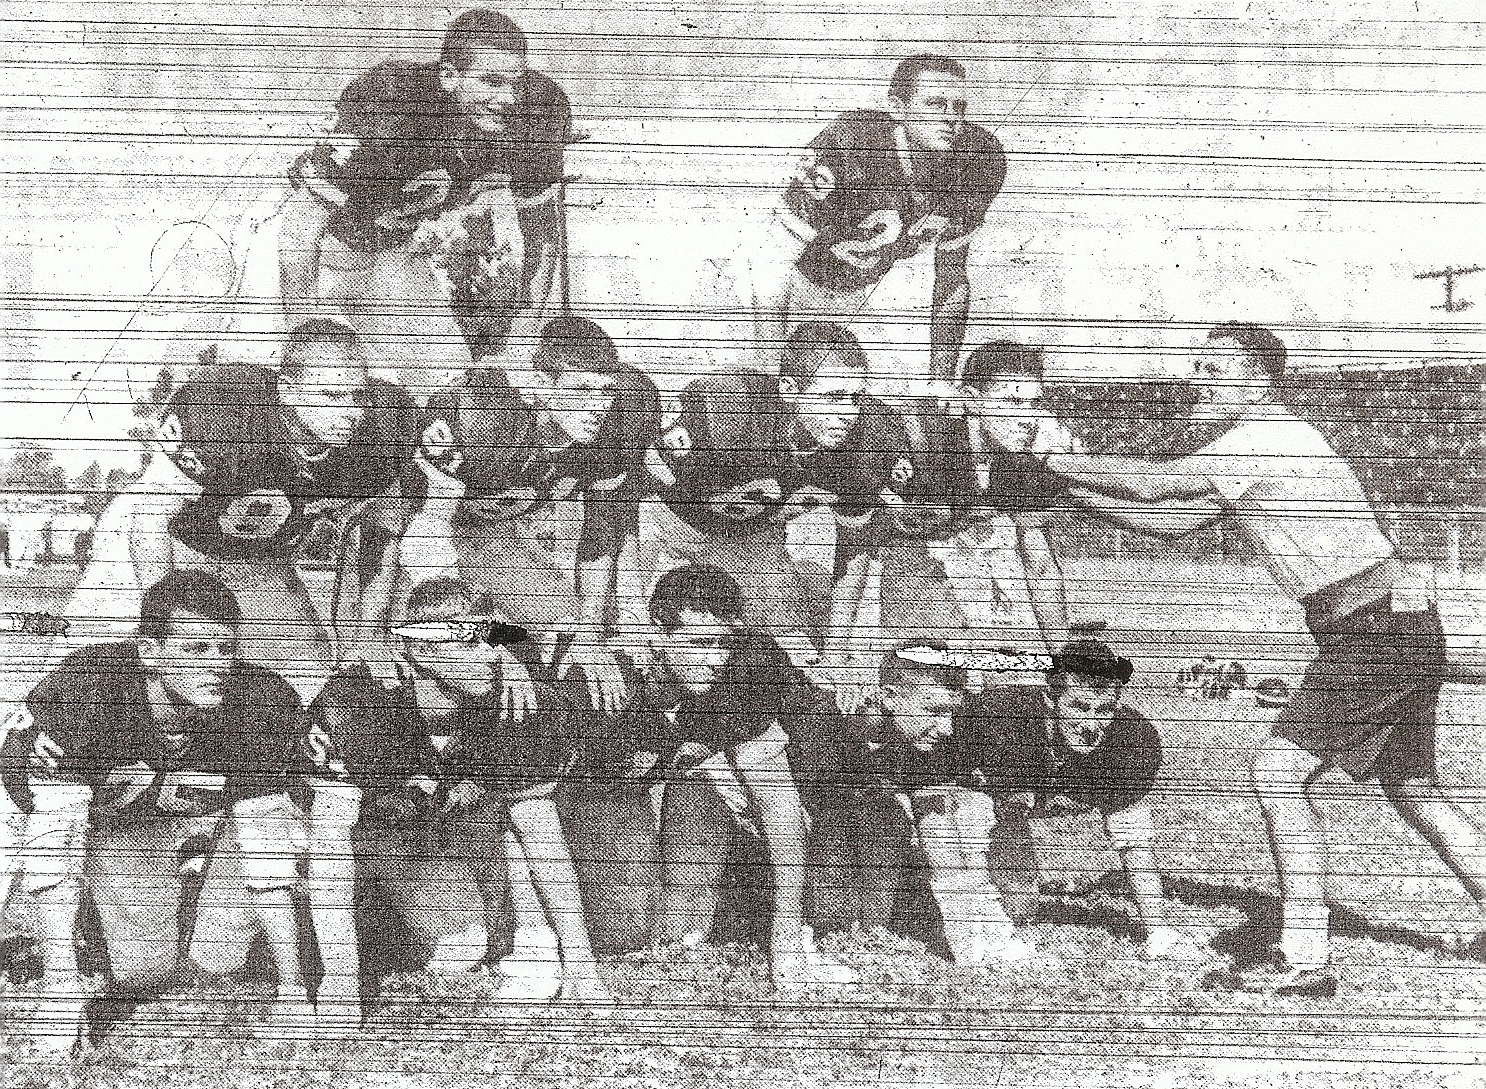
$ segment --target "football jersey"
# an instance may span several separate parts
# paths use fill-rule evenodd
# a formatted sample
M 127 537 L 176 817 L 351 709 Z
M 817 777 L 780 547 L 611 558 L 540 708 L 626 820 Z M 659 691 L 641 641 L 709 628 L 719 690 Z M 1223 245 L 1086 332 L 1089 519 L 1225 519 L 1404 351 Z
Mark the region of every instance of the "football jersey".
M 568 773 L 574 766 L 576 729 L 573 709 L 551 686 L 537 685 L 537 709 L 517 724 L 503 720 L 496 695 L 467 704 L 446 721 L 430 724 L 417 705 L 414 689 L 409 683 L 389 689 L 376 680 L 364 664 L 356 664 L 333 675 L 309 707 L 309 720 L 331 738 L 329 766 L 333 775 L 370 793 L 400 790 L 410 778 L 427 777 L 444 790 L 467 779 L 494 791 L 512 792 L 548 782 Z
M 63 749 L 59 772 L 93 788 L 93 817 L 112 822 L 147 820 L 175 814 L 159 809 L 162 796 L 195 806 L 198 812 L 210 812 L 241 799 L 284 791 L 303 730 L 300 700 L 294 689 L 272 671 L 240 661 L 226 678 L 224 699 L 218 708 L 196 711 L 168 727 L 156 722 L 147 694 L 146 677 L 134 642 L 89 645 L 70 654 L 27 696 L 26 703 L 37 729 L 46 733 Z M 34 733 L 29 731 L 7 762 L 6 787 L 22 809 L 31 807 L 24 772 Z M 220 776 L 226 781 L 223 791 L 202 790 L 191 782 L 195 774 Z
M 832 506 L 841 519 L 865 521 L 879 504 L 896 502 L 897 489 L 905 488 L 915 476 L 914 461 L 900 420 L 883 402 L 865 397 L 859 418 L 841 448 L 817 448 L 779 394 L 776 380 L 754 371 L 735 374 L 698 379 L 685 388 L 664 423 L 655 453 L 672 484 L 657 476 L 657 495 L 684 521 L 703 532 L 724 537 L 749 535 L 770 524 L 783 524 L 817 507 Z
M 971 236 L 983 223 L 990 205 L 1000 190 L 1006 173 L 1005 153 L 995 135 L 975 124 L 964 125 L 958 146 L 923 175 L 910 177 L 898 145 L 898 126 L 892 115 L 878 111 L 854 111 L 842 115 L 811 141 L 784 196 L 786 225 L 809 242 L 796 267 L 812 283 L 840 292 L 855 291 L 876 282 L 898 261 L 911 257 L 926 247 L 951 248 L 967 245 Z
M 974 463 L 976 485 L 975 514 L 1037 514 L 1046 513 L 1069 504 L 1067 485 L 1033 455 L 1028 453 L 1014 453 L 994 448 L 984 452 L 980 460 Z
M 651 379 L 628 367 L 621 371 L 609 412 L 594 442 L 549 448 L 555 438 L 546 428 L 541 412 L 526 401 L 498 368 L 473 369 L 455 384 L 430 400 L 422 433 L 422 453 L 436 466 L 448 468 L 459 454 L 463 460 L 453 472 L 466 486 L 466 496 L 460 505 L 460 518 L 470 522 L 496 522 L 518 518 L 551 503 L 589 494 L 605 502 L 634 503 L 645 453 L 656 440 L 659 422 L 659 398 Z
M 881 534 L 887 539 L 927 540 L 942 539 L 964 527 L 970 512 L 981 499 L 965 419 L 942 412 L 928 402 L 911 405 L 901 416 L 914 471 L 910 479 L 893 493 L 903 502 L 884 506 L 879 517 Z
M 401 388 L 377 379 L 369 379 L 367 408 L 359 428 L 344 448 L 316 446 L 299 434 L 291 412 L 278 400 L 276 375 L 259 367 L 216 367 L 188 381 L 170 398 L 156 432 L 156 448 L 203 489 L 170 520 L 169 531 L 177 541 L 204 555 L 226 560 L 291 559 L 318 518 L 344 518 L 360 504 L 387 493 L 411 466 L 419 412 Z
M 493 189 L 510 192 L 520 208 L 552 203 L 563 172 L 563 149 L 572 138 L 570 105 L 562 89 L 548 77 L 530 69 L 518 84 L 514 131 L 501 139 L 474 134 L 439 86 L 438 65 L 387 61 L 362 74 L 347 87 L 339 100 L 337 125 L 326 141 L 298 157 L 290 177 L 333 210 L 332 233 L 351 249 L 373 252 L 401 245 L 425 222 L 465 210 L 477 210 L 482 194 Z

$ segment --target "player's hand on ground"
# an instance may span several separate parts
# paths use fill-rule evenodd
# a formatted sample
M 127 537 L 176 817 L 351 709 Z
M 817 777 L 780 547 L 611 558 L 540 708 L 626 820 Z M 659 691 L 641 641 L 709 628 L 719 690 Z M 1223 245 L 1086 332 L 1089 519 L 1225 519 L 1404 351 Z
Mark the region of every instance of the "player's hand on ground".
M 496 659 L 500 667 L 500 691 L 499 704 L 502 718 L 513 723 L 520 723 L 537 711 L 537 697 L 536 686 L 526 666 L 507 647 L 497 647 Z
M 486 793 L 485 788 L 470 780 L 463 780 L 449 790 L 443 808 L 445 813 L 468 812 L 481 802 Z
M 32 770 L 53 775 L 59 771 L 61 761 L 64 757 L 64 749 L 44 730 L 37 733 L 31 749 L 30 762 Z
M 1158 925 L 1148 929 L 1147 937 L 1143 945 L 1143 955 L 1150 960 L 1195 960 L 1201 955 L 1197 942 L 1180 929 L 1165 925 Z
M 615 649 L 603 642 L 592 642 L 579 637 L 565 651 L 555 670 L 558 679 L 565 679 L 576 670 L 581 669 L 591 705 L 595 710 L 605 713 L 615 713 L 622 707 L 628 696 L 628 686 Z
M 14 733 L 21 733 L 30 730 L 34 725 L 34 721 L 25 703 L 11 703 L 5 705 L 0 712 L 0 743 Z

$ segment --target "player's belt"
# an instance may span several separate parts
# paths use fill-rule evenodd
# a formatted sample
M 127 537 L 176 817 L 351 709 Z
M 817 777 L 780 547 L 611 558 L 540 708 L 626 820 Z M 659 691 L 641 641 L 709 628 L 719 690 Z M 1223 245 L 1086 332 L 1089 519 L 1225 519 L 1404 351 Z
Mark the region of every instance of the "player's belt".
M 1405 573 L 1401 561 L 1394 555 L 1302 598 L 1300 604 L 1304 607 L 1307 625 L 1313 632 L 1327 628 L 1362 609 L 1388 598 L 1404 579 Z

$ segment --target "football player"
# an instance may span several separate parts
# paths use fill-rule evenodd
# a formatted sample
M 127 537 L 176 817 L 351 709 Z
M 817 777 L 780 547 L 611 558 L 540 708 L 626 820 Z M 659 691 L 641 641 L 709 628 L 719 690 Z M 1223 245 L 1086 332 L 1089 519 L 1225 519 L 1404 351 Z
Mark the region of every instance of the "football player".
M 822 885 L 816 900 L 833 920 L 885 927 L 890 919 L 910 843 L 925 857 L 948 948 L 958 963 L 1026 960 L 1034 949 L 1015 927 L 1036 913 L 1040 889 L 1028 818 L 1099 812 L 1124 863 L 1152 957 L 1171 956 L 1186 943 L 1166 922 L 1165 902 L 1152 848 L 1153 828 L 1147 798 L 1161 765 L 1160 742 L 1152 724 L 1119 703 L 1131 666 L 1098 641 L 1084 640 L 1063 647 L 1053 658 L 1046 689 L 999 686 L 968 696 L 966 669 L 945 663 L 960 660 L 936 640 L 901 648 L 882 659 L 878 700 L 837 735 L 821 731 L 833 721 L 820 717 L 802 741 L 801 776 L 818 785 L 807 796 L 815 812 Z
M 508 929 L 505 863 L 509 856 L 525 867 L 562 952 L 561 999 L 603 1005 L 613 1000 L 598 975 L 579 898 L 577 877 L 552 797 L 559 781 L 572 769 L 578 736 L 573 710 L 552 687 L 540 686 L 532 708 L 513 729 L 499 698 L 502 662 L 492 644 L 491 597 L 472 585 L 453 579 L 433 579 L 412 588 L 403 625 L 398 626 L 400 682 L 389 690 L 359 663 L 334 675 L 309 710 L 318 778 L 355 803 L 347 812 L 351 828 L 329 829 L 333 844 L 353 843 L 359 870 L 406 921 L 432 971 L 463 971 L 484 963 L 491 940 Z M 503 980 L 499 997 L 532 999 L 530 980 Z M 348 898 L 351 881 L 340 882 L 342 899 Z
M 657 500 L 642 505 L 639 572 L 643 582 L 650 573 L 693 562 L 717 565 L 745 589 L 744 621 L 774 638 L 799 667 L 814 667 L 822 655 L 815 642 L 810 589 L 787 549 L 786 525 L 805 514 L 828 507 L 839 525 L 863 525 L 878 505 L 889 503 L 915 478 L 915 463 L 900 419 L 888 406 L 865 392 L 869 363 L 852 333 L 839 325 L 811 321 L 791 332 L 778 379 L 751 371 L 696 380 L 682 391 L 646 461 Z M 825 654 L 832 657 L 836 643 L 853 637 L 845 612 L 837 623 L 834 611 L 825 636 Z
M 438 62 L 386 61 L 353 80 L 339 98 L 337 126 L 325 142 L 300 157 L 292 171 L 294 190 L 283 213 L 279 250 L 284 308 L 291 318 L 331 306 L 367 337 L 381 364 L 420 399 L 458 377 L 473 358 L 498 354 L 510 344 L 531 350 L 544 312 L 554 312 L 562 247 L 563 152 L 572 135 L 568 97 L 550 78 L 528 67 L 526 34 L 505 14 L 473 8 L 450 23 Z
M 396 573 L 395 550 L 407 517 L 400 480 L 412 464 L 418 413 L 404 392 L 369 376 L 356 333 L 338 322 L 316 319 L 300 325 L 287 336 L 278 373 L 255 367 L 207 366 L 175 391 L 163 410 L 145 473 L 114 500 L 99 520 L 92 557 L 67 610 L 73 645 L 117 636 L 122 619 L 137 610 L 141 590 L 169 571 L 186 567 L 214 571 L 236 594 L 245 614 L 240 646 L 244 657 L 275 669 L 311 697 L 333 667 L 336 653 L 376 653 Z M 338 564 L 330 625 L 317 614 L 296 566 L 301 546 L 316 527 L 330 528 L 331 556 Z
M 240 613 L 235 598 L 221 582 L 204 571 L 175 570 L 144 592 L 136 640 L 87 646 L 69 655 L 25 700 L 32 727 L 10 739 L 5 769 L 5 788 L 27 816 L 21 888 L 34 906 L 45 965 L 42 1033 L 56 1049 L 69 1047 L 82 1026 L 83 1004 L 74 941 L 84 884 L 94 906 L 108 953 L 108 990 L 94 1005 L 95 1030 L 137 1000 L 173 983 L 179 971 L 178 947 L 209 972 L 224 973 L 241 968 L 256 934 L 266 936 L 280 983 L 275 1013 L 282 1028 L 306 1028 L 312 1015 L 299 960 L 299 936 L 290 891 L 298 881 L 297 864 L 307 845 L 302 814 L 288 799 L 289 773 L 302 737 L 299 696 L 282 678 L 239 658 Z M 205 867 L 191 931 L 181 934 L 182 877 Z
M 1486 917 L 1486 839 L 1460 807 L 1443 793 L 1437 778 L 1436 712 L 1445 673 L 1445 641 L 1432 589 L 1412 582 L 1353 470 L 1317 429 L 1285 405 L 1278 390 L 1286 375 L 1287 347 L 1269 328 L 1232 321 L 1213 327 L 1194 358 L 1194 380 L 1202 408 L 1229 429 L 1192 455 L 1160 462 L 1106 455 L 1048 454 L 1048 468 L 1088 491 L 1091 504 L 1119 499 L 1124 524 L 1173 537 L 1230 518 L 1271 572 L 1278 589 L 1299 603 L 1318 650 L 1295 694 L 1254 756 L 1253 779 L 1268 826 L 1282 893 L 1284 926 L 1275 959 L 1239 974 L 1232 982 L 1243 989 L 1278 995 L 1331 996 L 1338 984 L 1329 964 L 1329 918 L 1325 895 L 1326 853 L 1324 825 L 1310 793 L 1326 770 L 1339 768 L 1358 780 L 1377 779 L 1388 801 L 1460 880 Z M 1467 951 L 1480 958 L 1486 939 L 1479 936 Z
M 660 408 L 654 383 L 619 359 L 612 341 L 594 321 L 568 315 L 545 325 L 531 369 L 538 385 L 518 391 L 498 369 L 475 369 L 430 402 L 418 461 L 428 479 L 427 496 L 408 526 L 401 550 L 402 565 L 413 579 L 455 574 L 490 591 L 503 617 L 536 633 L 541 661 L 554 681 L 580 670 L 594 708 L 613 711 L 623 699 L 624 682 L 609 635 L 617 621 L 617 570 L 620 555 L 635 538 L 644 456 L 656 441 Z M 576 554 L 569 557 L 557 551 L 576 535 Z
M 668 571 L 658 582 L 649 603 L 653 660 L 650 675 L 632 698 L 610 740 L 611 767 L 621 767 L 616 755 L 627 745 L 622 774 L 662 783 L 659 848 L 661 895 L 652 935 L 657 947 L 707 942 L 718 909 L 723 872 L 734 835 L 741 830 L 761 841 L 772 869 L 773 899 L 769 951 L 772 979 L 781 988 L 854 981 L 854 971 L 816 951 L 803 922 L 806 881 L 806 819 L 787 749 L 800 720 L 818 711 L 833 713 L 829 697 L 812 686 L 767 634 L 746 629 L 742 620 L 743 600 L 738 585 L 720 568 L 692 564 Z
M 892 266 L 931 247 L 935 257 L 930 324 L 930 377 L 954 379 L 969 308 L 968 250 L 1004 180 L 1007 160 L 994 134 L 968 121 L 964 66 L 949 57 L 918 53 L 903 60 L 894 71 L 889 88 L 889 111 L 861 110 L 844 113 L 810 143 L 784 196 L 771 241 L 773 251 L 756 262 L 753 271 L 758 344 L 765 353 L 778 353 L 794 323 L 814 317 L 849 322 L 863 307 Z

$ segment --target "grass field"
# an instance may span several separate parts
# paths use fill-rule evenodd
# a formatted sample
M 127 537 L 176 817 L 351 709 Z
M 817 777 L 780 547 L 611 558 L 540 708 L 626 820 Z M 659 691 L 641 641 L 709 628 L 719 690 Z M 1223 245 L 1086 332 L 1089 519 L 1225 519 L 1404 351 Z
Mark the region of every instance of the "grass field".
M 1268 944 L 1277 935 L 1277 892 L 1257 810 L 1245 788 L 1247 753 L 1272 716 L 1245 699 L 1198 703 L 1176 696 L 1169 681 L 1176 664 L 1212 645 L 1275 673 L 1297 669 L 1307 651 L 1299 622 L 1256 573 L 1193 567 L 1158 573 L 1138 564 L 1070 563 L 1070 585 L 1081 609 L 1116 620 L 1110 638 L 1141 667 L 1131 700 L 1160 724 L 1168 756 L 1156 808 L 1163 864 L 1176 916 L 1208 944 L 1204 962 L 1149 965 L 1132 942 L 1133 907 L 1110 871 L 1116 862 L 1086 821 L 1039 828 L 1043 875 L 1075 890 L 1045 897 L 1043 916 L 1030 928 L 1040 958 L 1016 969 L 956 969 L 912 941 L 879 935 L 830 940 L 836 952 L 862 969 L 861 986 L 776 1000 L 756 950 L 739 944 L 658 959 L 609 961 L 604 969 L 621 1003 L 613 1015 L 495 1005 L 487 979 L 441 980 L 415 975 L 391 979 L 368 1029 L 351 1042 L 314 1042 L 311 1033 L 253 1031 L 260 1009 L 246 992 L 213 992 L 155 1003 L 74 1066 L 37 1065 L 15 1043 L 0 1044 L 0 1065 L 13 1083 L 64 1087 L 449 1086 L 973 1086 L 1038 1089 L 1251 1086 L 1451 1089 L 1486 1088 L 1486 967 L 1449 956 L 1446 939 L 1472 929 L 1475 909 L 1429 851 L 1385 809 L 1376 791 L 1332 776 L 1326 812 L 1333 841 L 1335 958 L 1344 986 L 1335 1000 L 1269 1000 L 1202 990 L 1202 973 Z M 1442 708 L 1443 775 L 1482 819 L 1484 689 L 1451 685 Z M 25 993 L 0 994 L 13 1017 L 24 1011 Z

